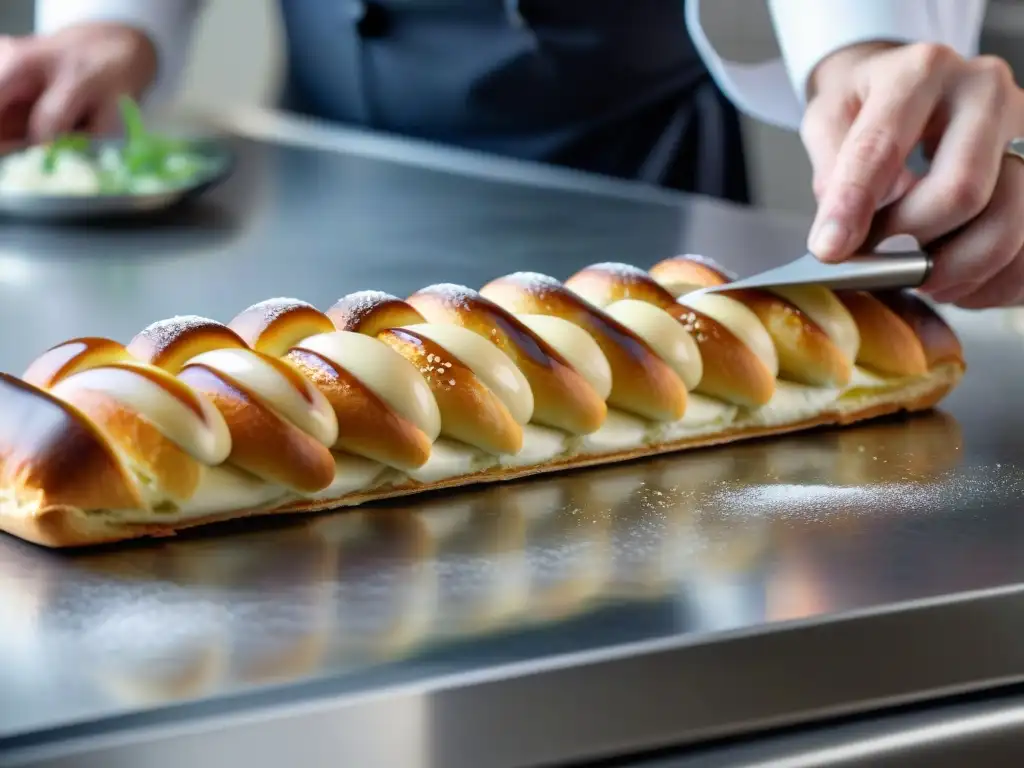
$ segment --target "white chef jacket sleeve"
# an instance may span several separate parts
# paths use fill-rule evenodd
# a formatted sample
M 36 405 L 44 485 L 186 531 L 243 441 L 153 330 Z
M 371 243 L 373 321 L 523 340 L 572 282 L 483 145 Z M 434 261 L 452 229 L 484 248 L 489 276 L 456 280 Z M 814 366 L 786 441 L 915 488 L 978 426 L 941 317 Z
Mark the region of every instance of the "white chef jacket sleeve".
M 88 22 L 115 22 L 132 26 L 147 34 L 155 46 L 158 58 L 158 78 L 147 96 L 149 100 L 166 100 L 172 96 L 185 67 L 195 22 L 202 4 L 201 0 L 36 0 L 35 15 L 35 30 L 37 34 L 48 34 L 76 24 Z
M 700 0 L 690 0 L 686 7 L 687 25 L 695 45 L 716 83 L 741 111 L 764 122 L 785 128 L 796 129 L 802 116 L 809 77 L 817 64 L 833 52 L 856 43 L 870 41 L 929 42 L 947 44 L 964 56 L 976 55 L 986 4 L 985 0 L 767 0 L 782 58 L 758 64 L 728 62 L 715 51 L 700 22 Z

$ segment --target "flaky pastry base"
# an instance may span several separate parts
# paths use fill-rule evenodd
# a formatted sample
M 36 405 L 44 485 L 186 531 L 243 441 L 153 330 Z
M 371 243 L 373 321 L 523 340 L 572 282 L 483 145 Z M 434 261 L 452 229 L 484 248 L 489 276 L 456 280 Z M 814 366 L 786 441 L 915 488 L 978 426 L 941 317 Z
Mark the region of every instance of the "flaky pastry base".
M 831 426 L 843 426 L 894 414 L 919 412 L 931 409 L 957 385 L 965 370 L 962 360 L 935 365 L 925 376 L 866 397 L 864 407 L 836 409 L 834 402 L 817 416 L 769 427 L 734 424 L 720 431 L 670 442 L 643 445 L 635 449 L 605 453 L 561 457 L 555 461 L 529 466 L 509 468 L 493 468 L 428 484 L 409 482 L 346 495 L 338 498 L 288 502 L 261 508 L 232 510 L 206 516 L 181 519 L 160 519 L 160 513 L 154 513 L 152 523 L 126 522 L 103 510 L 89 510 L 58 504 L 43 505 L 16 501 L 0 487 L 0 529 L 27 541 L 51 548 L 68 548 L 90 546 L 148 537 L 167 537 L 187 529 L 249 517 L 314 512 L 352 506 L 399 497 L 489 483 L 510 481 L 532 476 L 647 458 L 654 456 Z

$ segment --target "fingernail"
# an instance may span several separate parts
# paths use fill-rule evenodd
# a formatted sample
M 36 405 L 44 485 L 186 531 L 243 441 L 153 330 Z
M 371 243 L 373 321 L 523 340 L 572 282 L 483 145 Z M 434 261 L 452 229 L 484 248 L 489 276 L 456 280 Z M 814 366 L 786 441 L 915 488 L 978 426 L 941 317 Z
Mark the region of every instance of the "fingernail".
M 808 242 L 808 249 L 821 260 L 827 261 L 837 258 L 842 255 L 844 249 L 849 239 L 849 232 L 841 223 L 834 219 L 829 219 L 813 229 Z

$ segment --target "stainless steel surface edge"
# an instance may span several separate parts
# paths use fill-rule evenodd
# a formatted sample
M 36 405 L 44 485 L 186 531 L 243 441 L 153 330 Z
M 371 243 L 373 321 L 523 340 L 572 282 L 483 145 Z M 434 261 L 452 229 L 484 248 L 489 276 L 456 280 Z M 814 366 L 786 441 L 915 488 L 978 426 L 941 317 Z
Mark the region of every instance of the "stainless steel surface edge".
M 509 768 L 575 763 L 688 745 L 704 740 L 770 729 L 1005 686 L 1024 681 L 1024 648 L 1016 641 L 1024 628 L 1024 588 L 1010 588 L 915 602 L 828 621 L 802 621 L 778 626 L 771 633 L 729 632 L 696 643 L 654 642 L 433 680 L 429 684 L 400 686 L 359 695 L 290 701 L 198 716 L 184 711 L 157 724 L 136 723 L 130 728 L 100 724 L 95 734 L 27 747 L 0 742 L 0 766 L 15 768 L 116 768 L 143 765 L 149 768 L 221 764 L 229 760 L 255 768 L 293 764 L 316 768 L 348 764 L 369 768 Z M 986 626 L 984 641 L 990 653 L 978 654 L 978 639 L 963 628 Z M 711 708 L 733 711 L 733 724 L 723 728 L 710 713 Z M 784 716 L 778 715 L 780 692 L 787 701 Z M 926 648 L 916 641 L 922 637 L 933 638 Z M 887 679 L 877 687 L 878 671 Z
M 982 765 L 986 768 L 1019 766 L 1024 735 L 1024 697 L 1018 689 L 1011 689 L 1015 692 L 921 708 L 803 730 L 788 734 L 749 741 L 737 746 L 720 746 L 684 752 L 675 756 L 617 764 L 614 768 L 773 768 L 830 768 L 837 765 L 846 768 L 959 768 Z

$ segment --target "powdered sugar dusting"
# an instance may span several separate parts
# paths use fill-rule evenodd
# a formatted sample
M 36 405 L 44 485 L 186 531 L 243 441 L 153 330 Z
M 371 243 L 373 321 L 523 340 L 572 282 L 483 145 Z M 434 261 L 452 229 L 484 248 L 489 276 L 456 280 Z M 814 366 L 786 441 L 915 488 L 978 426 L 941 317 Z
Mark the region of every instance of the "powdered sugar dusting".
M 648 280 L 651 279 L 647 272 L 633 265 L 617 262 L 600 262 L 592 265 L 582 271 L 597 271 L 612 275 L 612 277 Z
M 136 337 L 148 340 L 158 348 L 163 348 L 171 344 L 182 335 L 202 329 L 208 329 L 227 330 L 226 326 L 214 320 L 205 317 L 194 315 L 183 315 L 169 318 L 155 322 L 141 331 Z
M 699 254 L 692 254 L 688 253 L 677 256 L 672 260 L 683 260 L 695 263 L 715 271 L 719 273 L 730 281 L 735 280 L 739 277 L 736 273 L 728 269 L 712 258 Z
M 561 283 L 553 277 L 540 273 L 523 271 L 510 274 L 501 279 L 502 282 L 510 282 L 522 288 L 528 292 L 560 291 L 564 288 Z
M 402 301 L 393 295 L 379 290 L 363 290 L 348 294 L 337 301 L 334 305 L 334 309 L 358 316 L 363 315 L 386 303 Z
M 298 309 L 320 311 L 311 304 L 298 299 L 283 297 L 265 299 L 251 306 L 241 314 L 258 313 L 266 322 L 271 323 L 283 316 Z
M 483 300 L 478 292 L 466 286 L 452 283 L 439 283 L 425 287 L 416 293 L 438 297 L 448 307 L 467 311 L 471 310 L 474 302 L 479 302 Z
M 903 477 L 890 482 L 856 485 L 778 483 L 721 489 L 708 500 L 718 516 L 725 518 L 750 517 L 795 518 L 806 520 L 825 520 L 844 514 L 883 516 L 889 515 L 934 514 L 940 510 L 970 509 L 977 506 L 979 499 L 985 499 L 990 503 L 1015 504 L 1024 487 L 1024 469 L 997 465 L 993 467 L 973 467 L 970 472 L 956 471 L 924 476 L 909 472 Z

